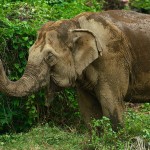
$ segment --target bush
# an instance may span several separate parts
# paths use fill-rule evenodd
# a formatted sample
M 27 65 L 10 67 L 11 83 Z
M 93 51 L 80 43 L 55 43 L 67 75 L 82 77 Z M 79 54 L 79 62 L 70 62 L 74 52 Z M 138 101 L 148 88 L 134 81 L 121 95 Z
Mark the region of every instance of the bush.
M 66 1 L 60 0 L 49 0 L 45 1 L 41 0 L 36 1 L 28 0 L 22 2 L 18 0 L 7 0 L 0 4 L 0 57 L 3 61 L 4 67 L 9 78 L 14 81 L 19 79 L 22 75 L 24 71 L 26 64 L 28 56 L 28 50 L 33 43 L 36 37 L 36 31 L 45 23 L 50 20 L 68 19 L 84 11 L 100 11 L 103 5 L 103 1 L 98 3 L 96 0 L 93 0 L 90 6 L 86 5 L 86 0 L 76 0 L 78 1 L 70 0 Z M 45 107 L 44 103 L 45 99 L 43 90 L 31 95 L 27 97 L 22 98 L 10 97 L 0 93 L 0 132 L 17 131 L 21 131 L 27 129 L 35 124 L 50 121 L 55 121 L 58 125 L 71 124 L 80 124 L 80 117 L 76 99 L 74 95 L 74 90 L 69 89 L 58 94 L 55 99 L 51 104 L 50 108 Z
M 28 50 L 35 40 L 37 30 L 45 23 L 50 20 L 68 19 L 73 17 L 78 14 L 85 11 L 92 11 L 94 12 L 99 11 L 103 8 L 104 0 L 91 0 L 93 1 L 85 0 L 40 0 L 36 1 L 30 0 L 24 0 L 23 2 L 20 0 L 7 0 L 0 3 L 0 57 L 2 60 L 7 74 L 10 79 L 15 81 L 19 79 L 22 75 L 24 71 L 26 64 L 28 56 Z M 56 124 L 63 125 L 67 124 L 69 125 L 80 124 L 80 117 L 75 95 L 74 96 L 75 91 L 71 89 L 68 89 L 58 94 L 53 102 L 51 103 L 50 108 L 45 107 L 44 89 L 38 92 L 27 97 L 22 98 L 10 97 L 0 93 L 0 132 L 16 131 L 20 131 L 25 130 L 38 123 L 50 121 L 55 121 Z M 145 3 L 140 3 L 143 1 L 136 0 L 132 0 L 130 5 L 142 8 L 149 9 L 149 1 L 145 1 Z
M 130 109 L 126 112 L 125 117 L 124 127 L 123 129 L 121 128 L 116 132 L 112 130 L 112 127 L 109 119 L 105 117 L 99 120 L 95 120 L 94 118 L 92 125 L 93 128 L 92 133 L 92 138 L 90 142 L 89 141 L 89 146 L 91 146 L 95 148 L 95 149 L 99 149 L 124 150 L 132 149 L 135 150 L 140 149 L 145 150 L 149 148 L 150 148 L 149 142 L 150 140 L 150 128 L 149 123 L 150 119 L 149 118 L 149 114 L 145 113 L 143 113 L 139 112 L 145 110 L 142 108 L 143 109 L 138 112 L 140 113 L 136 113 L 132 110 L 134 109 Z M 102 129 L 99 131 L 99 134 L 97 130 L 98 128 Z
M 146 13 L 150 13 L 150 1 L 148 0 L 131 0 L 130 3 L 131 8 L 134 10 L 136 10 L 140 12 Z
M 120 128 L 117 133 L 112 130 L 111 124 L 109 119 L 105 117 L 99 120 L 93 120 L 92 127 L 93 127 L 92 132 L 90 136 L 86 132 L 82 133 L 78 133 L 75 128 L 67 127 L 64 129 L 54 126 L 46 124 L 44 126 L 40 126 L 33 128 L 27 133 L 12 134 L 0 135 L 0 149 L 5 149 L 9 150 L 16 149 L 14 150 L 29 149 L 39 149 L 46 150 L 44 149 L 67 150 L 85 150 L 89 149 L 98 150 L 150 150 L 150 132 L 149 117 L 148 110 L 149 106 L 141 106 L 137 113 L 133 112 L 133 108 L 128 110 L 125 115 L 125 128 Z M 101 128 L 100 132 L 97 131 L 97 128 Z

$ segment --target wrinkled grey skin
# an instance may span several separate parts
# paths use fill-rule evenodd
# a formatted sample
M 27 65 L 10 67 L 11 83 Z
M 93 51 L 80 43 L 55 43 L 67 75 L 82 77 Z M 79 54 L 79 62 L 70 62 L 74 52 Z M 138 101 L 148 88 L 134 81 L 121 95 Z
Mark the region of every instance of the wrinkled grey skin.
M 14 96 L 19 96 L 19 97 L 27 95 L 43 87 L 48 86 L 50 91 L 51 96 L 52 87 L 59 87 L 63 88 L 68 87 L 76 87 L 78 92 L 78 101 L 80 109 L 86 123 L 90 128 L 90 122 L 92 118 L 100 118 L 104 115 L 110 118 L 115 129 L 120 124 L 122 124 L 123 120 L 122 116 L 124 109 L 124 101 L 143 102 L 150 102 L 150 56 L 150 16 L 129 11 L 106 11 L 108 12 L 96 13 L 84 13 L 79 15 L 72 19 L 46 23 L 39 31 L 37 39 L 29 51 L 29 56 L 27 66 L 25 72 L 20 80 L 13 82 L 6 77 L 2 64 L 0 64 L 0 90 L 5 93 Z

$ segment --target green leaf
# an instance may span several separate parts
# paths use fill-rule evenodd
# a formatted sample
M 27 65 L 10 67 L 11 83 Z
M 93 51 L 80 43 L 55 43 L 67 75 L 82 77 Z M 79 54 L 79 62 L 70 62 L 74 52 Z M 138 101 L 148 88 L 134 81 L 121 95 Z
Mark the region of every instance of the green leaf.
M 29 44 L 32 45 L 33 43 L 33 41 L 29 41 Z
M 15 65 L 14 63 L 14 67 L 17 69 L 19 69 L 20 65 L 16 63 Z
M 23 37 L 23 40 L 26 41 L 28 40 L 28 37 Z
M 33 100 L 35 97 L 35 95 L 33 94 L 30 96 Z
M 24 69 L 23 68 L 19 68 L 18 70 L 21 74 L 22 73 Z
M 13 48 L 17 50 L 18 49 L 18 45 L 13 45 Z
M 25 56 L 25 52 L 21 51 L 19 54 L 19 58 L 23 58 Z

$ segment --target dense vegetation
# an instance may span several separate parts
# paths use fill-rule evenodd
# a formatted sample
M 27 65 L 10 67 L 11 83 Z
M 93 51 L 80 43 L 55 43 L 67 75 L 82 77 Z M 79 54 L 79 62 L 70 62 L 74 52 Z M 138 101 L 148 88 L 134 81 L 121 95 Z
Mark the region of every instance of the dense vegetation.
M 149 114 L 147 114 L 147 106 L 142 105 L 142 107 L 136 113 L 131 110 L 128 111 L 125 118 L 125 125 L 124 129 L 120 129 L 118 132 L 114 132 L 112 129 L 108 118 L 104 118 L 100 120 L 93 121 L 93 127 L 92 134 L 91 138 L 87 132 L 88 131 L 77 132 L 76 128 L 68 127 L 67 126 L 63 129 L 59 127 L 53 126 L 49 126 L 48 124 L 34 128 L 29 132 L 25 133 L 13 134 L 7 134 L 0 136 L 0 149 L 5 150 L 10 150 L 14 149 L 19 150 L 47 150 L 47 149 L 52 150 L 108 150 L 149 150 L 150 146 L 148 142 L 150 139 L 150 129 Z M 100 137 L 97 136 L 95 128 L 99 127 L 100 125 L 104 132 L 100 133 Z
M 77 127 L 83 133 L 84 128 L 76 100 L 76 95 L 74 89 L 67 89 L 57 94 L 54 101 L 52 101 L 50 107 L 46 107 L 45 104 L 44 89 L 27 97 L 22 98 L 10 97 L 0 92 L 0 133 L 17 132 L 25 131 L 38 124 L 44 124 L 48 122 L 50 125 L 54 124 L 60 127 L 66 128 L 66 126 L 69 126 L 67 130 L 72 132 L 68 134 L 61 130 L 63 129 L 53 128 L 49 130 L 47 126 L 43 128 L 40 127 L 24 135 L 21 134 L 17 135 L 5 135 L 0 138 L 0 145 L 5 149 L 9 149 L 14 143 L 14 148 L 23 149 L 23 147 L 17 147 L 19 141 L 31 136 L 35 135 L 35 141 L 27 144 L 27 149 L 36 148 L 33 146 L 40 144 L 40 138 L 47 139 L 46 144 L 42 140 L 43 147 L 40 148 L 44 150 L 46 145 L 58 146 L 60 142 L 66 143 L 68 138 L 70 138 L 70 147 L 73 147 L 75 141 L 75 149 L 80 149 L 84 143 L 85 140 L 84 135 L 76 135 L 76 132 L 72 134 Z M 28 57 L 28 50 L 35 40 L 37 30 L 45 23 L 50 20 L 68 19 L 82 12 L 89 11 L 94 11 L 92 12 L 100 11 L 108 4 L 103 0 L 94 0 L 90 1 L 86 0 L 39 0 L 35 1 L 31 0 L 3 0 L 0 4 L 0 59 L 2 59 L 6 72 L 10 79 L 15 81 L 20 78 L 23 73 Z M 117 142 L 120 149 L 125 146 L 122 141 L 131 141 L 135 136 L 139 136 L 147 141 L 150 139 L 150 120 L 148 117 L 148 113 L 150 110 L 150 104 L 143 104 L 140 108 L 139 113 L 133 113 L 133 110 L 128 111 L 126 122 L 126 128 L 118 133 L 113 132 L 108 121 L 105 117 L 100 121 L 94 121 L 93 128 L 97 126 L 101 124 L 105 129 L 105 132 L 102 138 L 98 138 L 95 134 L 93 129 L 93 139 L 87 144 L 101 148 L 99 147 L 103 145 L 96 145 L 99 143 L 103 144 L 107 141 L 113 140 L 110 147 Z M 150 0 L 131 0 L 131 2 L 126 9 L 130 7 L 139 11 L 150 12 Z M 44 134 L 43 137 L 36 137 L 37 132 L 47 132 L 53 132 L 49 136 L 48 133 Z M 58 132 L 58 137 L 53 135 Z M 76 143 L 82 143 L 81 147 Z M 52 137 L 50 136 L 54 136 L 54 140 L 51 141 Z M 66 140 L 61 138 L 66 136 Z
M 0 43 L 1 43 L 0 50 L 0 54 L 5 66 L 5 69 L 11 80 L 18 80 L 23 73 L 27 60 L 29 47 L 32 45 L 36 37 L 36 31 L 45 23 L 50 20 L 55 20 L 67 18 L 70 18 L 84 11 L 95 11 L 101 9 L 102 4 L 95 1 L 93 2 L 93 6 L 86 6 L 84 1 L 78 2 L 74 1 L 70 2 L 62 2 L 54 4 L 49 2 L 48 5 L 45 1 L 30 2 L 30 3 L 18 1 L 14 3 L 5 3 L 1 4 L 1 14 Z M 62 124 L 70 123 L 74 123 L 75 118 L 79 116 L 73 90 L 70 89 L 60 93 L 56 96 L 56 100 L 51 104 L 51 108 L 46 108 L 44 105 L 44 92 L 40 91 L 37 93 L 24 98 L 19 98 L 9 97 L 1 94 L 0 112 L 0 125 L 1 131 L 11 131 L 9 130 L 19 131 L 23 130 L 31 126 L 36 123 L 45 122 L 52 120 L 56 120 L 57 123 Z M 74 9 L 74 11 L 70 10 Z

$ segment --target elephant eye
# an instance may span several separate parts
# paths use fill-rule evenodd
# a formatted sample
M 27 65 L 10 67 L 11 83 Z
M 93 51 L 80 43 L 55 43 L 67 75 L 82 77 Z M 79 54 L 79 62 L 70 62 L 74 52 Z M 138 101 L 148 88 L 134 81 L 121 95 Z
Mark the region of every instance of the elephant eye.
M 48 52 L 46 58 L 48 60 L 50 60 L 54 55 L 50 52 Z
M 48 52 L 46 57 L 45 60 L 47 63 L 48 64 L 51 66 L 55 65 L 57 61 L 56 57 L 53 53 L 49 52 Z

